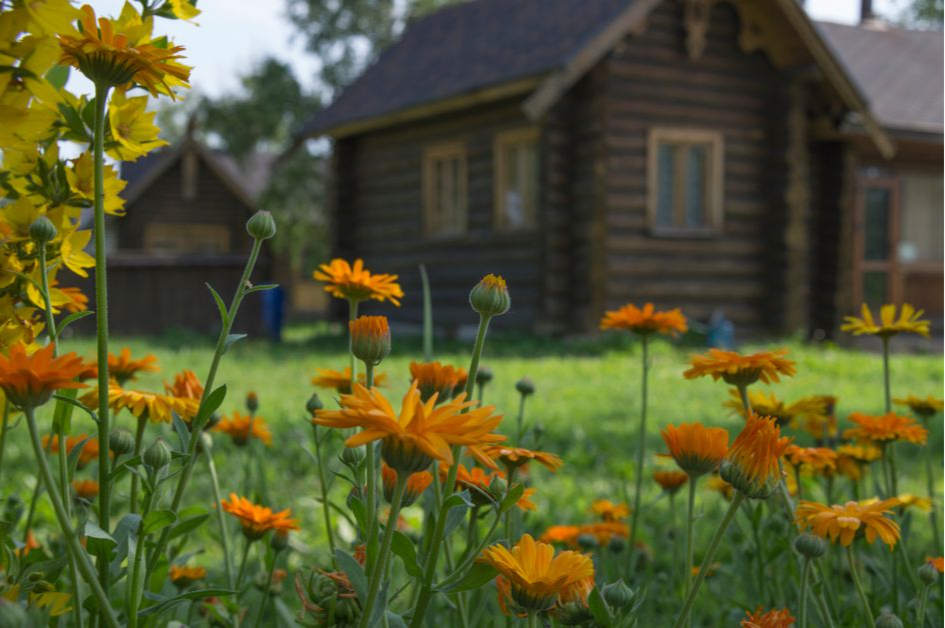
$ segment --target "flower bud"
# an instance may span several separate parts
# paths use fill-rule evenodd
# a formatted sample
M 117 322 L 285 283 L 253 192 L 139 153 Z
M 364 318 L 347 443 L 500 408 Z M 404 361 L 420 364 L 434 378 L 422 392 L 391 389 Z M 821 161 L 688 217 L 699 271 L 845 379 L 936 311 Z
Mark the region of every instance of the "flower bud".
M 172 456 L 169 448 L 163 439 L 159 438 L 146 450 L 143 456 L 143 460 L 144 464 L 156 470 L 165 467 L 170 463 Z
M 469 301 L 472 309 L 484 317 L 488 318 L 504 314 L 510 310 L 511 302 L 506 283 L 502 277 L 490 274 L 484 277 L 470 292 Z
M 936 583 L 938 579 L 938 573 L 934 566 L 931 563 L 927 562 L 918 570 L 919 579 L 926 585 L 932 585 Z
M 875 628 L 904 628 L 903 622 L 894 614 L 888 611 L 884 611 L 877 618 L 875 624 Z
M 51 220 L 46 215 L 41 215 L 31 224 L 28 231 L 30 239 L 34 241 L 38 245 L 42 246 L 53 240 L 56 236 L 58 232 Z
M 258 395 L 254 392 L 249 392 L 246 397 L 246 407 L 249 412 L 254 414 L 258 410 L 259 406 Z
M 272 238 L 276 233 L 276 224 L 270 212 L 261 210 L 257 212 L 250 218 L 246 224 L 246 229 L 249 235 L 258 240 L 266 240 Z
M 110 433 L 109 438 L 109 449 L 117 456 L 128 454 L 134 450 L 135 442 L 134 437 L 130 431 L 122 428 L 118 428 Z
M 795 550 L 807 559 L 815 559 L 819 558 L 825 554 L 827 549 L 827 543 L 823 538 L 809 533 L 799 534 L 795 540 L 794 545 Z
M 366 455 L 364 448 L 365 447 L 360 446 L 356 447 L 345 447 L 339 456 L 343 463 L 350 467 L 357 467 L 364 459 Z
M 522 377 L 515 385 L 518 392 L 524 397 L 532 395 L 535 391 L 535 387 L 534 383 L 531 379 L 527 377 Z
M 494 374 L 492 370 L 488 367 L 483 366 L 478 369 L 476 376 L 476 384 L 480 386 L 484 386 L 490 382 L 494 379 Z
M 635 592 L 631 589 L 622 580 L 618 580 L 603 587 L 601 591 L 604 599 L 609 606 L 618 610 L 629 610 L 632 606 L 636 596 Z
M 39 579 L 34 582 L 31 588 L 31 593 L 39 594 L 51 592 L 55 592 L 55 586 L 51 583 L 43 579 Z
M 349 323 L 352 353 L 355 357 L 370 365 L 375 366 L 381 362 L 391 351 L 391 338 L 387 318 L 383 316 L 362 316 Z
M 312 395 L 306 403 L 306 410 L 309 415 L 314 415 L 317 410 L 321 410 L 324 406 L 316 392 L 312 394 Z
M 31 573 L 27 576 L 28 582 L 34 583 L 44 579 L 45 577 L 45 573 L 41 571 L 36 571 Z
M 288 530 L 277 530 L 273 535 L 270 542 L 270 546 L 274 552 L 278 553 L 284 550 L 288 547 Z
M 587 606 L 581 602 L 573 601 L 557 607 L 553 610 L 554 616 L 558 624 L 565 626 L 586 626 L 593 620 L 593 616 Z
M 577 542 L 580 548 L 585 551 L 590 551 L 598 547 L 598 541 L 594 535 L 585 533 L 578 536 Z
M 618 536 L 612 537 L 608 546 L 608 550 L 615 554 L 621 553 L 626 547 L 627 543 L 622 537 Z

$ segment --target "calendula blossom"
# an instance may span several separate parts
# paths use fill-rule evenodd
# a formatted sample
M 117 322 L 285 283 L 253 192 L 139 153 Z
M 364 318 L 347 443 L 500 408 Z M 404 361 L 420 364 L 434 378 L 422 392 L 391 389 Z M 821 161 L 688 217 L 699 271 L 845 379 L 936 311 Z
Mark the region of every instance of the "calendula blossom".
M 692 379 L 704 376 L 710 376 L 716 381 L 720 379 L 733 386 L 741 387 L 750 385 L 760 380 L 765 383 L 780 382 L 780 376 L 793 376 L 795 372 L 795 362 L 786 358 L 787 350 L 764 351 L 748 355 L 712 348 L 706 355 L 696 355 L 691 358 L 691 368 L 683 373 L 685 379 Z
M 920 425 L 913 419 L 891 413 L 879 416 L 875 416 L 858 413 L 852 413 L 848 419 L 858 427 L 846 429 L 843 434 L 845 438 L 852 439 L 862 443 L 883 444 L 896 441 L 903 441 L 915 444 L 926 444 L 928 435 L 928 430 Z
M 814 447 L 800 447 L 792 444 L 785 449 L 784 458 L 793 466 L 809 472 L 829 473 L 836 470 L 837 465 L 838 455 L 835 451 L 828 448 Z
M 232 418 L 220 420 L 212 429 L 230 436 L 234 444 L 240 447 L 245 446 L 251 438 L 261 441 L 265 446 L 272 447 L 272 435 L 263 417 L 242 415 L 238 411 L 234 411 Z
M 342 259 L 336 258 L 328 264 L 321 264 L 314 274 L 314 279 L 326 283 L 324 290 L 334 297 L 356 302 L 372 299 L 379 301 L 389 301 L 396 306 L 400 305 L 399 299 L 405 295 L 397 282 L 398 276 L 387 274 L 373 274 L 364 267 L 363 259 L 356 259 L 353 265 Z
M 654 479 L 667 493 L 674 494 L 686 483 L 689 478 L 689 474 L 679 471 L 656 471 L 653 475 Z
M 410 367 L 411 379 L 418 382 L 418 389 L 424 401 L 428 400 L 433 394 L 437 394 L 440 402 L 450 398 L 454 392 L 461 388 L 461 384 L 465 384 L 467 373 L 464 369 L 435 362 L 424 363 L 411 362 Z
M 90 501 L 99 495 L 100 488 L 99 483 L 93 480 L 73 480 L 72 485 L 76 497 Z
M 401 507 L 406 507 L 412 505 L 432 483 L 434 477 L 428 470 L 410 474 L 407 481 L 401 503 Z M 393 502 L 398 474 L 395 470 L 382 463 L 381 470 L 381 474 L 384 498 L 389 503 Z
M 803 528 L 810 528 L 811 532 L 834 543 L 838 542 L 844 547 L 849 546 L 857 536 L 864 536 L 870 544 L 879 539 L 892 549 L 899 539 L 900 529 L 896 522 L 887 517 L 899 503 L 896 497 L 881 501 L 873 499 L 829 506 L 809 501 L 800 501 L 796 511 L 797 522 Z
M 318 373 L 311 381 L 313 385 L 320 388 L 333 389 L 340 394 L 351 394 L 351 369 L 347 367 L 341 371 L 337 371 L 328 369 L 316 369 Z M 378 387 L 383 386 L 388 376 L 384 373 L 374 373 L 374 387 Z M 358 381 L 362 386 L 366 385 L 366 373 L 358 373 Z
M 177 565 L 171 565 L 169 569 L 169 578 L 176 588 L 181 589 L 186 588 L 197 582 L 206 578 L 207 572 L 205 568 L 197 566 L 192 567 Z
M 13 346 L 8 357 L 0 354 L 0 386 L 10 403 L 19 408 L 36 408 L 46 403 L 56 390 L 82 388 L 86 386 L 74 380 L 83 370 L 85 366 L 81 358 L 74 353 L 58 357 L 53 357 L 55 347 L 51 344 L 28 355 L 23 343 L 19 343 Z
M 553 472 L 565 465 L 561 458 L 551 453 L 540 451 L 535 451 L 524 448 L 506 446 L 502 444 L 485 448 L 485 453 L 492 458 L 497 460 L 507 467 L 516 468 L 527 464 L 532 461 L 537 462 Z
M 240 497 L 231 492 L 229 501 L 222 499 L 221 504 L 224 511 L 234 516 L 240 523 L 244 536 L 251 541 L 258 540 L 271 530 L 286 533 L 290 530 L 299 530 L 298 521 L 291 518 L 291 509 L 286 509 L 275 513 L 271 508 L 261 506 L 254 504 L 244 497 Z
M 629 516 L 631 512 L 629 505 L 625 503 L 616 503 L 606 499 L 598 499 L 593 502 L 590 508 L 590 512 L 604 521 L 618 521 Z
M 893 400 L 895 404 L 908 407 L 912 412 L 923 419 L 927 419 L 934 415 L 943 411 L 943 400 L 930 395 L 924 398 L 911 395 L 905 398 L 897 398 Z
M 681 424 L 677 427 L 669 423 L 660 433 L 677 465 L 688 474 L 694 477 L 698 477 L 717 469 L 728 450 L 729 433 L 722 428 L 705 427 L 701 423 Z
M 740 628 L 788 628 L 794 624 L 796 620 L 791 614 L 788 609 L 773 609 L 768 611 L 764 611 L 763 607 L 759 606 L 754 612 L 746 611 L 746 618 L 741 621 Z
M 108 392 L 109 404 L 113 411 L 127 410 L 135 417 L 145 417 L 153 423 L 173 423 L 173 413 L 177 413 L 183 421 L 190 422 L 196 415 L 199 404 L 195 399 L 180 398 L 165 394 L 126 389 L 116 385 L 110 387 Z M 97 388 L 81 398 L 82 403 L 91 408 L 97 407 Z
M 781 479 L 778 460 L 791 442 L 791 438 L 781 436 L 775 419 L 751 414 L 746 420 L 745 427 L 735 440 L 731 448 L 720 466 L 721 477 L 746 497 L 754 499 L 765 499 L 775 492 Z
M 607 311 L 600 322 L 600 330 L 623 330 L 642 335 L 647 335 L 656 333 L 675 336 L 688 330 L 687 321 L 679 308 L 666 311 L 657 311 L 652 303 L 647 303 L 641 308 L 629 303 L 616 310 Z
M 192 370 L 185 370 L 175 375 L 173 382 L 164 382 L 165 393 L 178 398 L 191 399 L 198 401 L 202 398 L 204 392 L 204 388 L 199 379 Z
M 886 339 L 890 338 L 901 333 L 914 333 L 925 337 L 929 337 L 929 320 L 922 320 L 923 310 L 917 310 L 910 304 L 904 302 L 897 318 L 896 304 L 885 304 L 880 309 L 880 318 L 878 323 L 873 317 L 869 307 L 864 303 L 861 308 L 861 318 L 847 316 L 840 330 L 849 332 L 855 335 L 872 335 Z

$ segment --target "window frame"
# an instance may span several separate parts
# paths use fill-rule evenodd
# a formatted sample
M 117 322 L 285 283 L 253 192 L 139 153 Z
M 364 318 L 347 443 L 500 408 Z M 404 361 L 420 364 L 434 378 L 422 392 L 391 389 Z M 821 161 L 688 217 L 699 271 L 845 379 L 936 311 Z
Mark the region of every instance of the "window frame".
M 713 237 L 722 233 L 724 225 L 724 137 L 722 132 L 702 129 L 685 128 L 653 127 L 648 132 L 646 168 L 647 198 L 647 224 L 652 235 L 668 237 Z M 659 148 L 663 143 L 683 147 L 695 145 L 708 146 L 705 182 L 706 186 L 704 201 L 706 221 L 705 225 L 700 227 L 672 226 L 661 226 L 657 224 L 657 213 L 659 198 Z M 679 195 L 674 212 L 678 212 L 680 207 L 685 205 L 684 195 Z M 685 189 L 685 177 L 675 182 L 675 190 Z M 674 172 L 680 167 L 678 163 L 674 165 Z
M 423 151 L 422 168 L 423 233 L 428 238 L 440 238 L 444 239 L 462 237 L 469 233 L 469 216 L 468 153 L 466 142 L 461 139 L 426 146 Z M 459 159 L 459 198 L 461 202 L 460 210 L 462 227 L 459 231 L 444 232 L 439 225 L 442 212 L 437 206 L 436 195 L 436 163 L 449 159 Z
M 541 174 L 540 173 L 540 156 L 539 152 L 540 132 L 539 127 L 524 127 L 504 131 L 496 133 L 493 143 L 493 174 L 494 202 L 493 223 L 496 231 L 509 232 L 520 232 L 536 229 L 538 225 Z M 506 157 L 505 152 L 511 146 L 533 143 L 535 147 L 536 161 L 536 176 L 534 194 L 534 209 L 524 224 L 517 226 L 508 224 L 506 210 Z
M 145 250 L 154 255 L 223 255 L 229 254 L 232 241 L 232 233 L 230 228 L 224 224 L 209 223 L 150 222 L 145 227 L 143 241 Z M 198 249 L 178 248 L 167 248 L 157 246 L 159 242 L 165 239 L 169 235 L 178 237 L 171 239 L 183 245 L 196 239 L 202 239 L 206 241 L 213 240 L 213 246 L 209 248 L 205 241 Z M 219 249 L 211 252 L 206 252 L 207 248 Z

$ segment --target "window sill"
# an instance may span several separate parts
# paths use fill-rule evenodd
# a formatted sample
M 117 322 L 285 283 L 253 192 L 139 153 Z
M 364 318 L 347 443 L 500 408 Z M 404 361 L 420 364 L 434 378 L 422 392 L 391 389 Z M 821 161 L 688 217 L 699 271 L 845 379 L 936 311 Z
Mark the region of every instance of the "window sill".
M 713 239 L 723 237 L 723 229 L 714 227 L 695 229 L 655 227 L 651 227 L 649 233 L 652 237 L 672 239 Z

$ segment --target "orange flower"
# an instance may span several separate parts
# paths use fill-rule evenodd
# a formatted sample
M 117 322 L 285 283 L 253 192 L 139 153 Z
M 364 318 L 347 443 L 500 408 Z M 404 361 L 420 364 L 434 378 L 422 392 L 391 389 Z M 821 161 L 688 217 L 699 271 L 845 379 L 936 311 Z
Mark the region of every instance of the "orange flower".
M 537 510 L 537 506 L 531 499 L 537 492 L 536 488 L 530 487 L 524 489 L 522 495 L 516 503 L 516 507 L 524 512 Z
M 678 428 L 670 424 L 660 432 L 670 451 L 671 456 L 682 470 L 694 477 L 698 477 L 716 469 L 728 451 L 729 434 L 725 429 L 721 428 L 704 427 L 701 423 L 680 424 Z
M 422 400 L 426 401 L 434 394 L 438 394 L 438 400 L 442 401 L 450 398 L 460 387 L 461 381 L 464 385 L 467 375 L 465 370 L 451 365 L 444 365 L 437 361 L 426 363 L 411 362 L 410 371 L 412 380 L 417 381 Z
M 15 555 L 21 558 L 26 558 L 33 549 L 38 549 L 42 546 L 36 539 L 32 532 L 28 529 L 26 539 L 23 547 L 14 550 Z
M 744 428 L 735 440 L 720 468 L 721 477 L 746 497 L 754 499 L 766 499 L 776 490 L 780 479 L 779 459 L 793 439 L 780 436 L 780 430 L 775 419 L 753 415 L 748 417 Z
M 18 342 L 11 349 L 9 358 L 0 354 L 0 386 L 10 403 L 19 408 L 35 408 L 47 403 L 56 390 L 85 388 L 85 385 L 73 380 L 86 368 L 80 357 L 73 353 L 58 357 L 52 357 L 55 347 L 51 344 L 28 355 L 23 344 Z
M 559 543 L 574 546 L 577 544 L 577 539 L 581 533 L 580 527 L 573 525 L 556 525 L 548 528 L 540 538 L 541 541 L 547 543 Z
M 376 366 L 390 353 L 391 345 L 391 339 L 390 330 L 387 318 L 383 316 L 360 316 L 355 320 L 349 321 L 349 329 L 351 341 L 351 349 L 354 356 L 368 364 Z
M 630 530 L 628 526 L 622 522 L 614 521 L 603 521 L 580 526 L 579 531 L 578 539 L 584 535 L 592 536 L 601 547 L 606 547 L 615 538 L 628 539 Z
M 317 369 L 318 375 L 312 378 L 311 382 L 314 386 L 322 388 L 334 389 L 340 394 L 351 394 L 351 371 L 350 367 L 346 367 L 343 371 L 336 371 L 328 369 Z M 386 379 L 386 374 L 382 373 L 374 373 L 374 386 L 379 387 L 383 385 Z M 366 373 L 358 373 L 358 381 L 362 386 L 366 384 Z
M 746 618 L 741 621 L 740 628 L 787 628 L 794 624 L 796 620 L 791 614 L 788 609 L 772 610 L 765 612 L 763 607 L 759 606 L 754 612 L 746 611 Z
M 653 475 L 655 481 L 669 494 L 674 494 L 685 484 L 689 477 L 687 473 L 676 471 L 656 471 Z
M 87 310 L 89 301 L 88 297 L 78 287 L 57 286 L 62 296 L 66 297 L 68 301 L 62 305 L 66 311 L 70 313 L 82 312 Z
M 945 558 L 940 556 L 938 557 L 927 557 L 926 562 L 930 564 L 940 573 L 945 573 Z
M 396 306 L 400 306 L 400 300 L 405 295 L 397 282 L 398 276 L 387 274 L 373 274 L 365 269 L 361 259 L 356 259 L 352 267 L 346 260 L 335 258 L 328 264 L 321 264 L 314 274 L 314 279 L 325 282 L 324 290 L 335 297 L 355 302 L 374 299 L 382 302 L 388 300 Z
M 878 538 L 892 549 L 898 540 L 900 531 L 898 524 L 885 516 L 892 513 L 892 509 L 900 504 L 896 498 L 881 501 L 873 499 L 858 502 L 849 501 L 842 505 L 827 506 L 815 502 L 805 501 L 799 502 L 796 512 L 797 523 L 803 528 L 810 528 L 813 533 L 823 538 L 828 538 L 833 542 L 839 541 L 845 547 L 850 545 L 855 538 L 863 534 L 871 545 Z
M 190 68 L 181 64 L 177 60 L 182 58 L 183 47 L 158 42 L 130 41 L 127 34 L 116 32 L 123 24 L 106 18 L 99 18 L 97 23 L 93 8 L 85 4 L 81 9 L 82 32 L 80 36 L 60 35 L 61 64 L 76 67 L 92 81 L 106 81 L 109 86 L 124 88 L 133 82 L 139 84 L 155 96 L 161 93 L 174 97 L 171 84 L 186 86 L 189 78 Z
M 270 530 L 274 530 L 278 533 L 287 533 L 292 530 L 299 530 L 297 520 L 291 519 L 291 509 L 286 509 L 275 514 L 271 508 L 256 505 L 243 497 L 238 497 L 235 493 L 231 493 L 229 502 L 225 500 L 220 500 L 224 511 L 234 516 L 239 520 L 244 535 L 251 541 L 258 540 Z
M 591 506 L 590 511 L 595 515 L 599 517 L 604 521 L 613 522 L 628 517 L 631 511 L 629 507 L 626 503 L 615 503 L 605 499 L 594 500 Z
M 76 497 L 87 500 L 93 500 L 99 493 L 100 488 L 99 483 L 93 480 L 73 480 L 72 485 Z
M 791 444 L 785 450 L 784 457 L 792 466 L 810 472 L 830 473 L 836 470 L 838 457 L 836 452 L 828 448 L 812 447 L 804 448 Z
M 505 476 L 500 471 L 494 471 L 488 472 L 479 467 L 472 467 L 468 468 L 461 463 L 457 466 L 456 489 L 460 491 L 465 490 L 469 491 L 471 501 L 477 506 L 491 506 L 500 498 L 506 487 L 503 483 L 496 493 L 492 490 L 494 481 Z M 440 462 L 440 476 L 441 481 L 447 480 L 450 465 Z
M 88 435 L 83 433 L 75 436 L 67 436 L 66 441 L 66 452 L 70 454 L 81 441 L 86 440 L 86 441 L 78 457 L 77 466 L 80 470 L 90 462 L 97 460 L 99 452 L 99 442 L 97 438 L 88 438 Z M 42 438 L 43 448 L 55 454 L 59 453 L 59 441 L 58 436 L 54 435 L 51 436 L 47 435 Z
M 836 448 L 837 457 L 837 471 L 842 474 L 851 479 L 857 481 L 862 477 L 864 470 L 864 466 L 882 457 L 882 450 L 873 445 L 856 445 L 844 444 Z
M 893 400 L 896 404 L 909 407 L 912 412 L 923 419 L 927 419 L 934 415 L 943 411 L 945 404 L 942 399 L 939 399 L 931 395 L 925 398 L 910 395 L 905 398 L 897 398 Z
M 493 458 L 500 461 L 507 467 L 516 468 L 524 465 L 533 460 L 544 466 L 553 472 L 564 465 L 560 457 L 547 452 L 535 451 L 523 448 L 510 447 L 503 445 L 495 445 L 486 449 L 486 453 Z
M 433 460 L 444 460 L 452 464 L 453 460 L 451 446 L 458 445 L 467 447 L 467 451 L 483 464 L 494 468 L 495 464 L 483 449 L 502 440 L 504 436 L 493 433 L 501 421 L 502 415 L 493 415 L 494 406 L 476 408 L 477 401 L 466 402 L 464 393 L 436 408 L 436 396 L 423 403 L 415 381 L 404 397 L 399 416 L 383 395 L 376 389 L 369 390 L 357 384 L 353 395 L 341 395 L 342 410 L 318 410 L 314 420 L 316 424 L 343 429 L 359 427 L 364 429 L 346 440 L 346 446 L 355 447 L 376 440 L 382 440 L 382 456 L 386 463 L 398 471 L 412 472 L 426 469 Z
M 675 336 L 688 330 L 687 321 L 679 308 L 667 311 L 655 311 L 653 303 L 646 303 L 642 309 L 632 304 L 625 305 L 617 310 L 607 311 L 600 321 L 600 330 L 626 330 L 642 335 L 657 333 Z
M 433 480 L 433 475 L 427 471 L 412 473 L 408 478 L 400 507 L 406 507 L 413 504 L 431 484 Z M 389 503 L 393 502 L 394 493 L 398 475 L 396 471 L 387 465 L 382 463 L 381 472 L 384 498 Z
M 175 565 L 171 565 L 169 571 L 169 578 L 174 585 L 180 589 L 186 588 L 198 581 L 202 580 L 206 577 L 207 573 L 206 569 L 202 567 L 191 567 Z
M 901 333 L 914 333 L 925 337 L 929 337 L 929 321 L 920 319 L 924 311 L 916 310 L 911 304 L 903 303 L 898 319 L 896 315 L 896 306 L 892 304 L 883 305 L 880 309 L 880 322 L 876 323 L 867 304 L 863 303 L 861 308 L 862 318 L 847 316 L 840 330 L 849 332 L 855 335 L 873 335 L 886 339 Z
M 175 375 L 173 383 L 164 382 L 165 394 L 184 399 L 191 399 L 199 401 L 202 397 L 204 392 L 204 388 L 200 381 L 193 371 L 188 370 L 184 370 Z
M 692 367 L 684 372 L 684 378 L 691 379 L 708 375 L 716 381 L 721 378 L 728 384 L 738 387 L 750 385 L 760 380 L 765 383 L 780 382 L 780 375 L 791 376 L 795 374 L 794 362 L 784 357 L 787 353 L 785 349 L 766 351 L 744 356 L 736 352 L 717 349 L 709 349 L 708 355 L 698 355 L 691 358 Z
M 264 419 L 258 416 L 252 417 L 242 415 L 237 411 L 233 411 L 233 419 L 222 419 L 213 427 L 213 431 L 221 432 L 230 436 L 234 444 L 240 447 L 245 446 L 252 437 L 259 440 L 267 446 L 272 446 L 272 435 Z
M 917 424 L 914 419 L 890 413 L 880 416 L 872 416 L 859 413 L 852 413 L 848 419 L 859 427 L 844 430 L 844 437 L 856 440 L 863 443 L 872 442 L 882 445 L 888 442 L 901 440 L 915 444 L 923 444 L 927 443 L 928 430 Z
M 821 395 L 802 398 L 795 402 L 789 404 L 781 400 L 773 393 L 766 393 L 762 391 L 748 390 L 749 403 L 753 412 L 762 416 L 768 416 L 778 419 L 779 425 L 783 426 L 803 417 L 814 417 L 821 418 L 828 414 L 828 403 L 831 398 Z M 733 388 L 729 390 L 730 398 L 724 405 L 735 412 L 744 416 L 746 412 L 738 390 Z
M 158 371 L 157 358 L 152 355 L 148 355 L 139 360 L 132 360 L 130 349 L 125 346 L 117 356 L 110 353 L 108 356 L 108 365 L 109 377 L 113 377 L 121 385 L 130 380 L 134 380 L 139 372 L 149 372 Z

